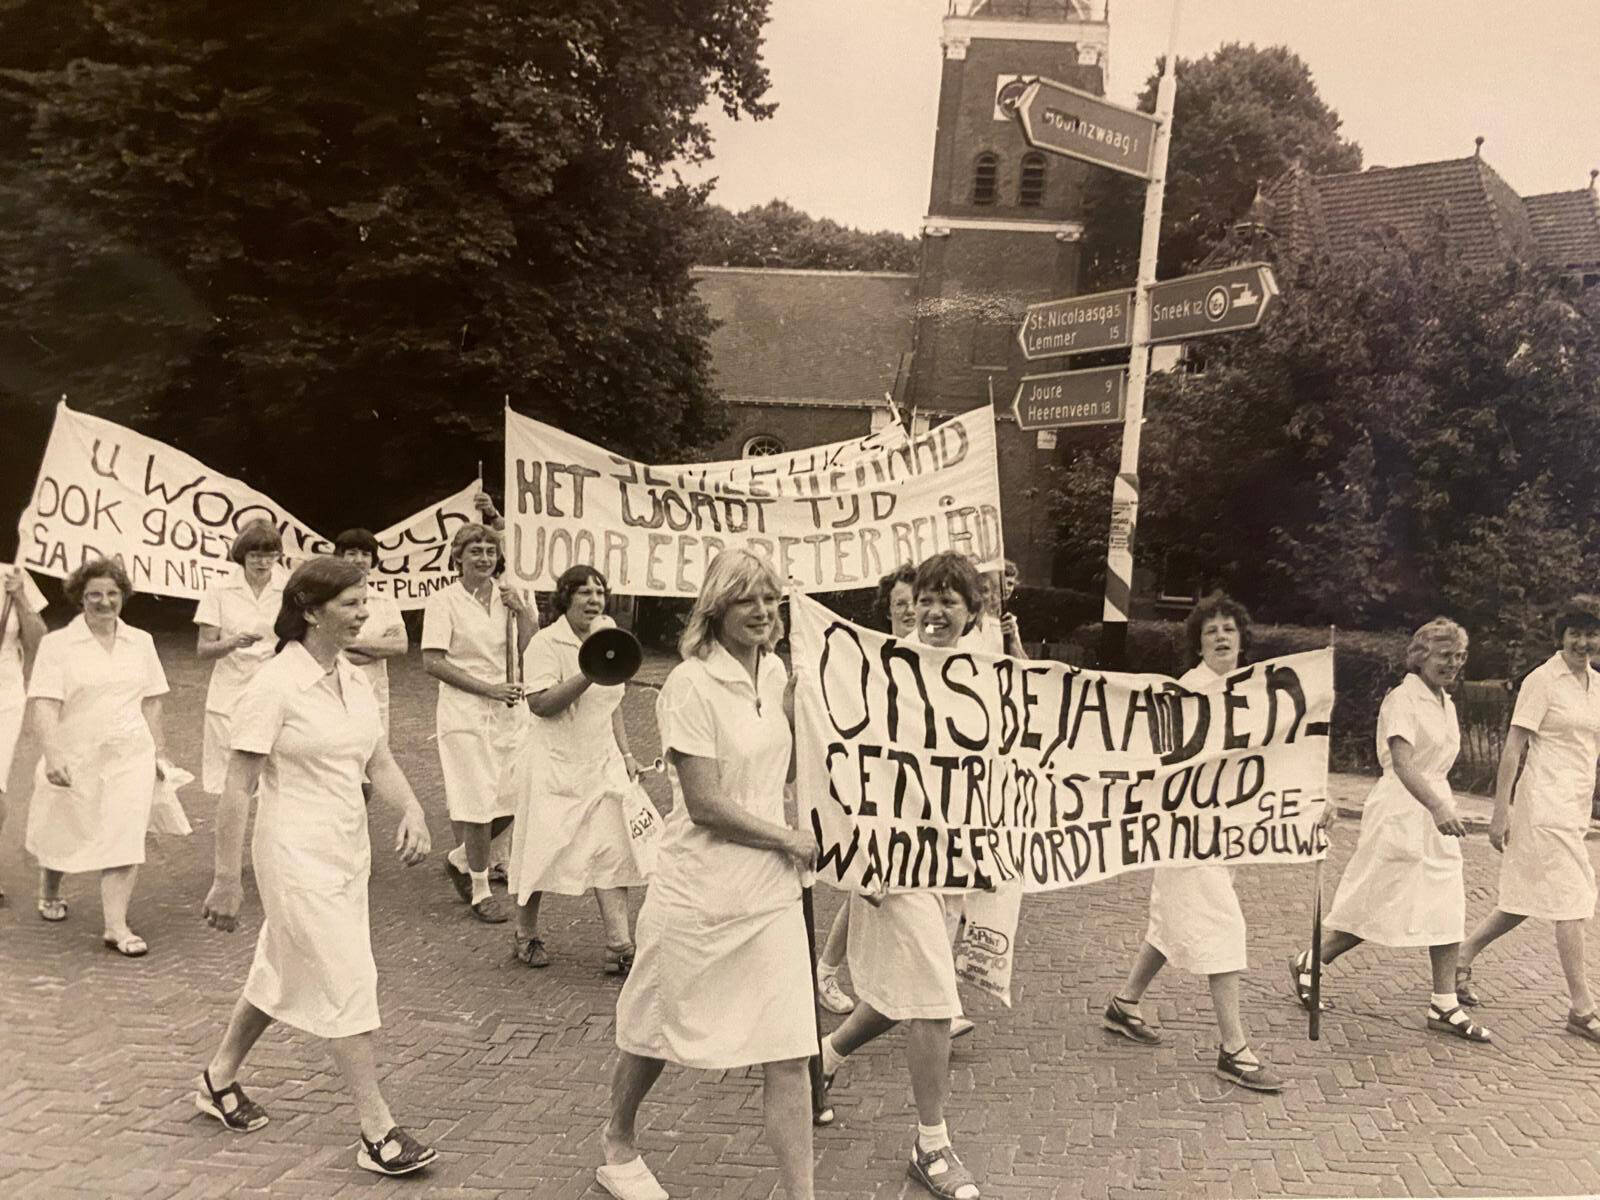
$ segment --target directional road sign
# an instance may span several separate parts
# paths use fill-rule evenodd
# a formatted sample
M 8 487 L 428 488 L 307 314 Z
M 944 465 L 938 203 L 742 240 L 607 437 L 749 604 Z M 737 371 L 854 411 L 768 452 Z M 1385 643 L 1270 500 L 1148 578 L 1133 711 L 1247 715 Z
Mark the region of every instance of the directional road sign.
M 1150 337 L 1151 343 L 1184 340 L 1200 336 L 1248 329 L 1259 325 L 1279 294 L 1270 266 L 1256 262 L 1159 282 L 1150 287 L 1151 323 Z
M 1084 160 L 1148 180 L 1153 172 L 1153 147 L 1157 121 L 1153 115 L 1113 104 L 1096 95 L 1041 78 L 1029 84 L 1017 102 L 1015 111 L 1026 139 L 1033 147 Z
M 1029 360 L 1130 346 L 1133 292 L 1130 288 L 1118 291 L 1070 298 L 1029 306 L 1019 331 L 1018 338 L 1024 357 Z
M 1073 371 L 1024 376 L 1014 399 L 1013 411 L 1021 430 L 1037 430 L 1123 421 L 1127 370 L 1121 365 Z

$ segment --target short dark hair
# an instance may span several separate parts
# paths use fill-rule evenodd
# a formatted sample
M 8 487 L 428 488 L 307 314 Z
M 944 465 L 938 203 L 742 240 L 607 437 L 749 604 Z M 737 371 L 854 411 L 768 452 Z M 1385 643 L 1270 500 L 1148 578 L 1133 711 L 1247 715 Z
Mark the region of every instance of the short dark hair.
M 90 581 L 100 578 L 108 578 L 117 584 L 125 600 L 133 594 L 132 582 L 122 565 L 113 558 L 100 557 L 85 561 L 69 575 L 63 586 L 65 596 L 72 607 L 81 611 L 84 591 Z
M 554 612 L 561 615 L 566 613 L 577 591 L 586 583 L 592 580 L 598 583 L 604 591 L 608 602 L 610 598 L 610 588 L 605 576 L 596 568 L 590 565 L 580 564 L 567 568 L 557 580 L 553 603 Z
M 348 588 L 364 582 L 366 572 L 348 560 L 327 555 L 321 555 L 304 562 L 293 571 L 285 585 L 279 612 L 274 623 L 274 632 L 277 637 L 277 650 L 281 651 L 290 641 L 302 641 L 309 627 L 306 617 L 307 612 L 328 602 Z
M 894 588 L 900 583 L 904 583 L 912 587 L 914 594 L 917 568 L 906 562 L 883 576 L 877 585 L 873 610 L 874 615 L 878 622 L 886 627 L 892 627 L 890 603 Z
M 969 557 L 954 551 L 945 551 L 930 556 L 917 567 L 913 583 L 914 594 L 919 595 L 927 591 L 938 592 L 949 590 L 956 592 L 963 600 L 973 616 L 974 625 L 983 612 L 981 576 Z
M 1252 643 L 1251 620 L 1248 612 L 1243 605 L 1218 590 L 1200 600 L 1185 621 L 1185 635 L 1190 656 L 1197 663 L 1201 658 L 1201 633 L 1206 623 L 1217 618 L 1228 618 L 1233 620 L 1239 632 L 1240 662 L 1244 661 Z
M 1579 594 L 1574 596 L 1562 606 L 1555 618 L 1554 625 L 1555 640 L 1559 645 L 1568 629 L 1600 629 L 1600 597 L 1590 594 Z
M 247 523 L 236 535 L 228 556 L 234 563 L 243 566 L 246 554 L 270 551 L 281 555 L 283 551 L 282 538 L 276 529 L 264 518 Z
M 378 562 L 380 555 L 379 545 L 374 534 L 365 528 L 352 528 L 342 532 L 334 539 L 334 555 L 341 557 L 349 550 L 362 550 L 369 554 L 375 567 Z

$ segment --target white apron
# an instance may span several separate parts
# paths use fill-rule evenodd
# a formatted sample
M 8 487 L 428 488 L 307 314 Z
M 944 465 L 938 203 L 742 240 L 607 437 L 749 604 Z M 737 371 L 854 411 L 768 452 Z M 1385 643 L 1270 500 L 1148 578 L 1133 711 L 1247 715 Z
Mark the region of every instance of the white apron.
M 1530 731 L 1531 737 L 1522 770 L 1514 789 L 1509 830 L 1511 836 L 1501 861 L 1498 908 L 1503 912 L 1555 921 L 1588 919 L 1596 912 L 1596 873 L 1585 839 L 1590 822 L 1600 736 L 1600 680 L 1591 669 L 1580 682 L 1558 653 L 1524 679 L 1510 723 Z
M 241 568 L 206 589 L 196 607 L 193 624 L 217 628 L 224 641 L 240 633 L 258 634 L 258 640 L 212 661 L 203 726 L 201 782 L 204 793 L 220 795 L 224 789 L 230 741 L 229 717 L 240 694 L 261 667 L 273 657 L 277 638 L 272 630 L 282 602 L 282 589 L 287 577 L 281 568 L 275 568 L 270 579 L 259 595 L 252 591 Z
M 1414 767 L 1443 794 L 1450 795 L 1448 776 L 1459 750 L 1460 738 L 1456 708 L 1448 695 L 1438 698 L 1416 673 L 1410 673 L 1383 700 L 1377 723 L 1377 753 L 1383 773 L 1364 805 L 1357 847 L 1342 876 L 1325 924 L 1377 944 L 1398 948 L 1458 944 L 1464 935 L 1465 904 L 1461 840 L 1439 833 L 1430 814 L 1394 773 L 1390 741 L 1398 735 L 1412 746 Z
M 636 929 L 637 957 L 618 1000 L 616 1035 L 621 1050 L 697 1068 L 723 1069 L 809 1057 L 817 1052 L 817 1028 L 798 868 L 782 853 L 733 844 L 692 823 L 687 813 L 676 771 L 672 771 L 674 808 L 666 818 L 663 843 Z M 790 756 L 790 730 L 781 705 L 787 672 L 773 654 L 761 654 L 758 690 L 743 667 L 718 644 L 704 657 L 683 662 L 671 673 L 659 696 L 658 717 L 664 749 L 718 761 L 723 796 L 769 822 L 784 821 L 783 789 Z
M 13 608 L 0 631 L 0 794 L 6 791 L 15 747 L 21 732 L 26 704 L 23 648 L 20 638 L 20 615 Z M 31 576 L 23 571 L 23 588 L 34 613 L 42 613 L 46 602 Z M 14 570 L 11 564 L 0 563 L 0 581 Z M 0 591 L 0 609 L 4 609 L 6 593 Z

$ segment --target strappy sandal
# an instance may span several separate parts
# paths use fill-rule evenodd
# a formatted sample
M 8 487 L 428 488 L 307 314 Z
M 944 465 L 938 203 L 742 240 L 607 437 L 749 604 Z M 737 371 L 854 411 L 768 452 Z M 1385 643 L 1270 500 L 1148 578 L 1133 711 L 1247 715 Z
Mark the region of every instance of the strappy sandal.
M 607 946 L 604 970 L 606 974 L 626 977 L 630 973 L 635 959 L 636 947 L 630 943 L 622 946 Z
M 1481 996 L 1472 988 L 1472 968 L 1458 966 L 1455 971 L 1455 991 L 1459 1005 L 1467 1007 L 1476 1007 L 1482 1004 Z
M 551 961 L 542 938 L 535 937 L 525 938 L 519 935 L 514 935 L 514 957 L 516 961 L 531 968 L 541 968 L 549 966 Z
M 1104 1011 L 1101 1022 L 1105 1029 L 1144 1045 L 1158 1045 L 1162 1038 L 1140 1015 L 1127 1009 L 1120 998 L 1114 996 Z
M 1600 1016 L 1592 1008 L 1589 1013 L 1581 1015 L 1569 1012 L 1566 1023 L 1566 1030 L 1590 1041 L 1600 1043 Z
M 1297 1001 L 1307 1011 L 1311 1011 L 1311 984 L 1310 951 L 1305 951 L 1290 958 L 1289 964 L 1293 986 Z M 1325 1000 L 1319 1002 L 1321 1011 L 1327 1011 L 1333 1007 Z
M 924 1151 L 914 1143 L 907 1174 L 940 1200 L 976 1200 L 980 1193 L 975 1179 L 959 1160 L 952 1147 L 947 1146 L 933 1151 Z
M 106 948 L 115 951 L 125 957 L 132 958 L 142 957 L 148 953 L 148 946 L 144 939 L 136 934 L 131 933 L 125 937 L 119 938 L 109 934 L 103 935 L 103 943 Z
M 44 921 L 53 923 L 66 920 L 68 915 L 68 907 L 67 902 L 59 897 L 48 899 L 40 896 L 37 901 L 36 907 L 39 915 Z
M 252 1132 L 268 1124 L 270 1119 L 265 1109 L 248 1098 L 236 1081 L 224 1089 L 217 1089 L 211 1084 L 208 1068 L 202 1071 L 201 1088 L 195 1093 L 194 1102 L 199 1112 L 216 1117 L 229 1131 L 240 1133 Z
M 1436 1005 L 1430 1003 L 1427 1020 L 1427 1027 L 1433 1031 L 1446 1033 L 1474 1043 L 1486 1044 L 1492 1041 L 1491 1035 L 1486 1029 L 1471 1022 L 1459 1004 L 1443 1011 Z
M 369 1141 L 362 1134 L 357 1155 L 357 1166 L 379 1174 L 393 1176 L 407 1174 L 425 1167 L 437 1157 L 437 1151 L 423 1145 L 396 1124 L 377 1142 Z
M 1277 1092 L 1282 1090 L 1284 1083 L 1280 1077 L 1257 1059 L 1247 1044 L 1231 1054 L 1219 1045 L 1219 1054 L 1215 1070 L 1218 1076 L 1248 1089 L 1263 1092 Z M 1244 1059 L 1248 1053 L 1254 1061 Z

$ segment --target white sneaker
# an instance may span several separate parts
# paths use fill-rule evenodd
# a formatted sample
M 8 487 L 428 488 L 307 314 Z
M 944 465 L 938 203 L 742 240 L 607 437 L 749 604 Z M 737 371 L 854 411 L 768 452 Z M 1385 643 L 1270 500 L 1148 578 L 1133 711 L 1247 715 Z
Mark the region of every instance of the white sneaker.
M 833 1014 L 843 1015 L 851 1013 L 855 1006 L 855 1000 L 847 994 L 839 984 L 836 975 L 819 975 L 817 989 L 818 998 L 823 1007 Z
M 975 1023 L 964 1016 L 960 1016 L 950 1019 L 950 1036 L 952 1040 L 971 1033 L 975 1028 Z

